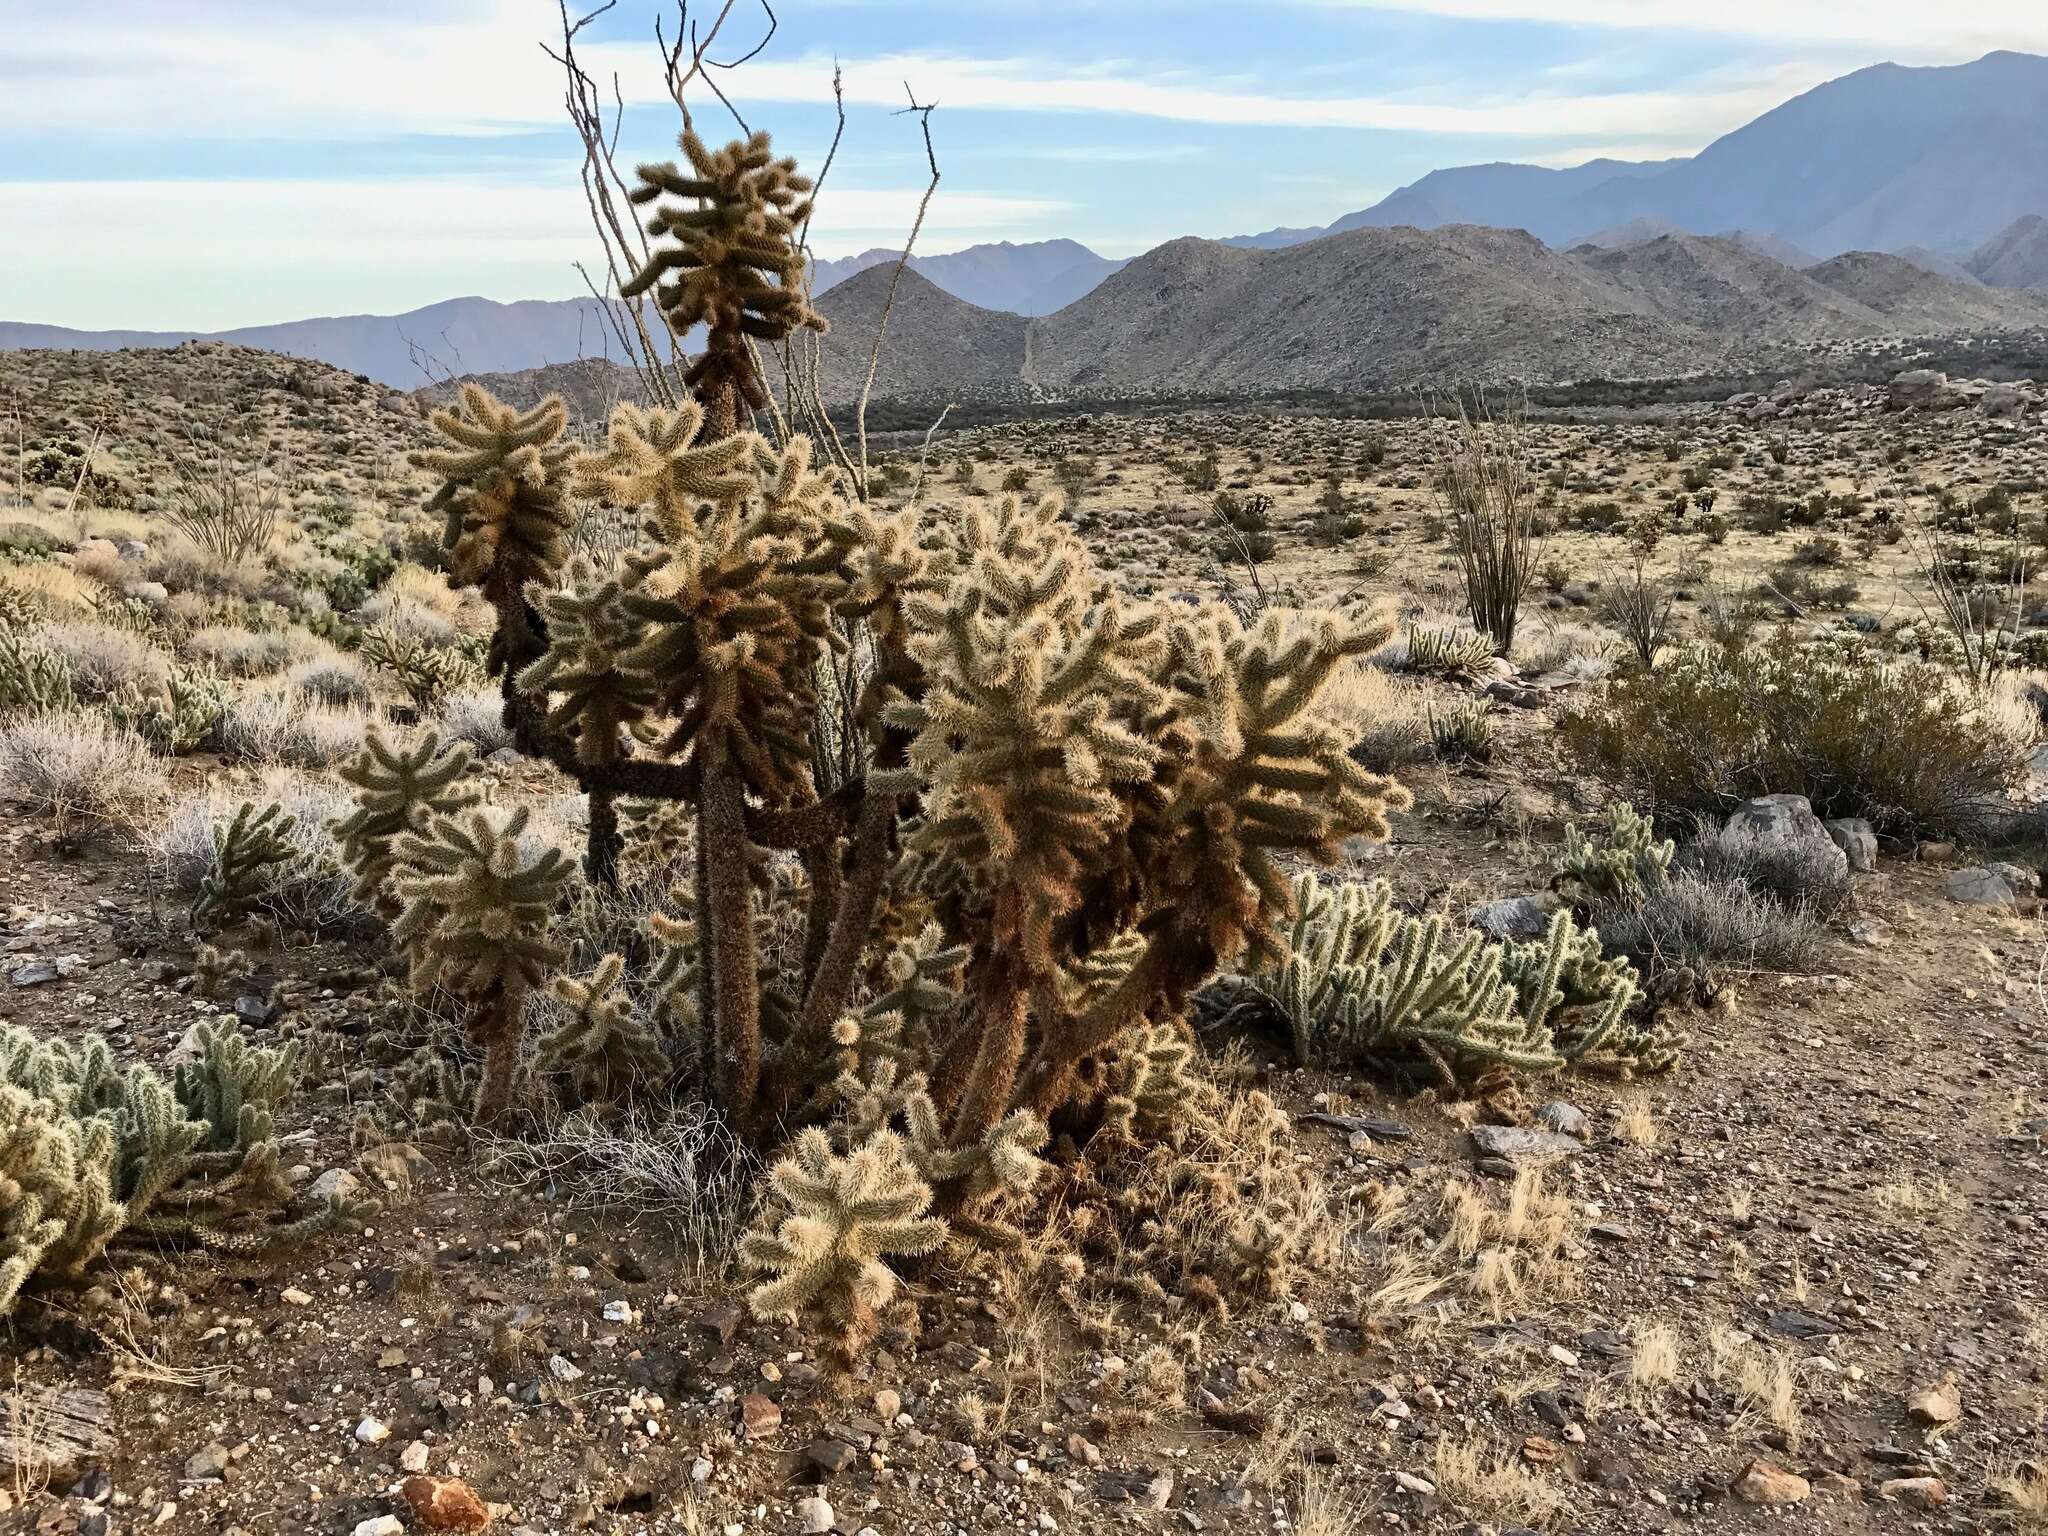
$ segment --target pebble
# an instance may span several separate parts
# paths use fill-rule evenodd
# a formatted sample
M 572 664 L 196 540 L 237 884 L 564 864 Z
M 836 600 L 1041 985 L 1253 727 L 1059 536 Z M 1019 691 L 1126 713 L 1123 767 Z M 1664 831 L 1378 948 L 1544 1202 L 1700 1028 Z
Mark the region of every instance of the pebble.
M 798 1501 L 795 1511 L 805 1536 L 823 1536 L 834 1528 L 836 1516 L 832 1506 L 823 1498 L 812 1496 Z
M 401 1484 L 400 1493 L 421 1529 L 430 1531 L 481 1532 L 490 1522 L 490 1512 L 478 1495 L 460 1478 L 413 1476 Z
M 224 1445 L 216 1442 L 207 1446 L 189 1458 L 185 1464 L 184 1475 L 188 1481 L 207 1481 L 223 1479 L 230 1462 L 230 1453 Z
M 425 1442 L 420 1440 L 413 1440 L 402 1451 L 399 1459 L 401 1470 L 410 1473 L 424 1472 L 429 1462 L 430 1451 Z
M 312 1304 L 313 1296 L 298 1287 L 288 1287 L 281 1292 L 281 1300 L 288 1305 L 295 1307 L 304 1307 Z
M 403 1536 L 404 1527 L 401 1521 L 394 1515 L 386 1514 L 361 1521 L 353 1529 L 352 1536 Z
M 365 1416 L 357 1425 L 354 1434 L 356 1440 L 367 1445 L 379 1445 L 390 1437 L 391 1431 L 389 1427 L 374 1417 Z

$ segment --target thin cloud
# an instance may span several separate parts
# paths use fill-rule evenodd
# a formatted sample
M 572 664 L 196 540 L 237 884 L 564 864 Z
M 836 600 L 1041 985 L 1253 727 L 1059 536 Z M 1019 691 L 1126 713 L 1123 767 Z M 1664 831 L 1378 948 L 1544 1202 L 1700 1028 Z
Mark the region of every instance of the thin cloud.
M 1514 21 L 1577 27 L 1724 34 L 1788 42 L 1838 45 L 1866 52 L 1888 52 L 1923 59 L 1961 60 L 1995 49 L 2048 50 L 2048 8 L 2038 0 L 1969 0 L 1966 4 L 1946 6 L 1919 0 L 1765 0 L 1679 0 L 1305 0 L 1309 4 L 1410 13 L 1478 21 Z
M 455 11 L 361 17 L 326 8 L 245 27 L 218 10 L 125 17 L 117 49 L 85 37 L 59 7 L 33 9 L 14 24 L 7 90 L 0 90 L 0 133 L 146 134 L 158 140 L 215 135 L 314 139 L 420 133 L 485 135 L 561 124 L 561 76 L 537 45 L 534 9 L 523 0 L 473 0 Z M 1598 93 L 1560 91 L 1475 98 L 1465 90 L 1443 97 L 1284 94 L 1211 76 L 1171 75 L 1123 64 L 1078 71 L 1046 60 L 990 58 L 907 50 L 842 61 L 847 100 L 861 105 L 899 108 L 906 83 L 944 109 L 1130 116 L 1224 126 L 1342 129 L 1503 138 L 1630 137 L 1702 142 L 1783 99 L 1783 74 L 1719 88 Z M 745 101 L 829 103 L 834 59 L 815 52 L 792 60 L 762 56 L 732 78 L 731 86 Z M 586 66 L 601 79 L 616 73 L 627 101 L 646 105 L 666 100 L 651 44 L 607 41 L 586 47 Z M 1405 0 L 1418 7 L 1536 9 L 1535 0 Z M 1606 0 L 1570 0 L 1582 10 L 1602 11 Z M 1794 72 L 1805 85 L 1820 79 L 1810 70 Z
M 321 313 L 389 312 L 469 292 L 500 299 L 573 296 L 584 290 L 572 264 L 602 259 L 572 169 L 547 182 L 420 179 L 341 181 L 258 180 L 0 183 L 0 266 L 14 295 L 4 319 L 104 328 L 211 329 Z M 936 199 L 921 239 L 929 250 L 997 238 L 1038 237 L 1070 207 L 1059 201 L 961 190 Z M 820 254 L 834 255 L 899 241 L 910 226 L 922 188 L 828 188 L 813 235 Z M 116 226 L 149 231 L 148 284 L 136 284 L 133 247 L 105 237 Z

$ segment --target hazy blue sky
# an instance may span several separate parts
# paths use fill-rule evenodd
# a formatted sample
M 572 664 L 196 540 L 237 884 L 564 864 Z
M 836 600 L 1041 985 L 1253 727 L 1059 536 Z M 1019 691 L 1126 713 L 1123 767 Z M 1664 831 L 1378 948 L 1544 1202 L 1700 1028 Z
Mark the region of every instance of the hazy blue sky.
M 851 121 L 814 233 L 828 256 L 900 240 L 924 177 L 914 120 L 891 115 L 906 82 L 931 102 L 944 180 L 920 249 L 1069 235 L 1110 254 L 1132 254 L 1166 238 L 1328 222 L 1439 166 L 1503 159 L 1567 165 L 1601 154 L 1644 159 L 1686 154 L 1798 91 L 1870 62 L 1955 63 L 1998 47 L 2048 52 L 2048 0 L 1308 0 L 1236 4 L 1159 0 L 780 0 L 781 31 L 758 60 L 729 77 L 746 117 L 812 166 L 829 140 L 832 62 L 844 66 Z M 395 311 L 459 294 L 559 298 L 581 291 L 571 263 L 594 252 L 576 179 L 577 149 L 562 120 L 560 74 L 538 45 L 560 32 L 554 0 L 108 0 L 86 5 L 0 0 L 0 318 L 93 327 L 213 328 L 322 314 Z M 622 79 L 626 155 L 671 155 L 676 113 L 661 95 L 650 0 L 625 0 L 585 36 L 587 62 Z M 726 34 L 743 49 L 760 37 L 759 0 L 738 0 Z M 730 125 L 707 95 L 705 124 Z

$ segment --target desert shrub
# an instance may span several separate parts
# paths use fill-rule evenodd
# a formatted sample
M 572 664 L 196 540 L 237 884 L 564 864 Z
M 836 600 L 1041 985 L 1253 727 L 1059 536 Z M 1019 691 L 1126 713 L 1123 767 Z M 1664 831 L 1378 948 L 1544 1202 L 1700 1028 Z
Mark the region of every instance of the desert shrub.
M 309 768 L 330 767 L 356 755 L 372 720 L 364 711 L 308 705 L 300 696 L 283 692 L 250 690 L 235 695 L 226 706 L 217 733 L 222 751 L 260 765 L 283 765 Z
M 329 655 L 311 657 L 291 666 L 286 679 L 287 687 L 311 702 L 332 707 L 366 708 L 375 703 L 375 691 L 369 675 L 359 661 L 337 652 Z
M 14 1026 L 0 1026 L 0 1186 L 14 1197 L 0 1211 L 0 1316 L 10 1312 L 24 1287 L 76 1286 L 114 1249 L 212 1249 L 246 1261 L 291 1245 L 370 1210 L 338 1199 L 298 1220 L 277 1220 L 292 1198 L 274 1135 L 274 1112 L 293 1092 L 300 1069 L 299 1048 L 253 1049 L 231 1025 L 200 1024 L 197 1058 L 178 1068 L 170 1082 L 140 1063 L 122 1072 L 104 1038 L 88 1034 L 78 1043 L 40 1039 Z
M 267 676 L 281 671 L 296 661 L 322 652 L 325 648 L 318 640 L 301 630 L 282 629 L 255 631 L 231 625 L 212 625 L 185 635 L 180 647 L 186 657 L 231 678 L 251 678 Z
M 1823 921 L 1804 905 L 1787 906 L 1742 883 L 1683 869 L 1646 890 L 1640 900 L 1604 906 L 1597 915 L 1604 944 L 1614 953 L 1628 958 L 1661 994 L 1689 985 L 1697 994 L 1710 995 L 1736 976 L 1757 972 L 1801 973 L 1819 969 L 1827 937 Z
M 1881 662 L 1852 647 L 1812 644 L 1786 631 L 1755 647 L 1690 649 L 1665 668 L 1612 683 L 1603 697 L 1566 713 L 1561 736 L 1578 761 L 1620 795 L 1662 817 L 1717 814 L 1736 801 L 1781 792 L 1805 795 L 1823 819 L 1860 816 L 1891 835 L 1966 835 L 1983 827 L 2024 772 L 2024 755 L 1939 669 L 1921 664 Z
M 1546 938 L 1533 943 L 1493 942 L 1476 930 L 1456 933 L 1441 916 L 1417 918 L 1396 911 L 1386 882 L 1326 883 L 1306 874 L 1295 881 L 1296 917 L 1278 963 L 1244 979 L 1285 1018 L 1296 1056 L 1305 1064 L 1371 1067 L 1432 1076 L 1451 1089 L 1469 1088 L 1491 1070 L 1553 1071 L 1572 1064 L 1618 1071 L 1661 1071 L 1674 1064 L 1680 1041 L 1627 1022 L 1636 982 L 1626 963 L 1604 959 L 1599 932 L 1579 929 L 1568 912 L 1555 914 Z
M 171 670 L 171 657 L 131 630 L 104 623 L 75 621 L 50 623 L 35 632 L 38 645 L 63 658 L 75 693 L 83 700 L 95 702 L 129 691 L 154 693 L 166 686 Z
M 1518 631 L 1517 662 L 1524 672 L 1537 675 L 1557 673 L 1582 681 L 1594 681 L 1612 673 L 1619 647 L 1614 633 L 1594 625 L 1546 616 Z
M 57 710 L 19 717 L 0 727 L 0 795 L 51 819 L 58 841 L 72 844 L 109 829 L 133 829 L 167 791 L 167 781 L 142 737 L 94 712 Z
M 488 757 L 495 752 L 513 745 L 512 733 L 504 723 L 504 700 L 495 688 L 464 688 L 446 694 L 440 701 L 439 726 L 444 736 L 469 743 L 479 757 Z

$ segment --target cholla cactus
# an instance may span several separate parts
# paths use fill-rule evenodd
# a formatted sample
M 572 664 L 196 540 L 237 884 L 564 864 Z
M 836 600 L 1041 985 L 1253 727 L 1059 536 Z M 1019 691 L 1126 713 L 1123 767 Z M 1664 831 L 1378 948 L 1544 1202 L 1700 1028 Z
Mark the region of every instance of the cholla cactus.
M 614 1102 L 626 1098 L 640 1085 L 658 1083 L 667 1076 L 669 1064 L 659 1036 L 623 985 L 624 958 L 617 953 L 605 955 L 588 977 L 556 976 L 549 989 L 556 1004 L 556 1023 L 536 1041 L 535 1064 L 538 1071 L 565 1075 L 579 1102 Z
M 502 816 L 486 810 L 434 818 L 422 829 L 399 838 L 393 883 L 401 907 L 391 937 L 409 955 L 415 987 L 445 989 L 468 1004 L 468 1035 L 484 1051 L 484 1069 L 474 1113 L 481 1124 L 497 1121 L 508 1108 L 520 1062 L 524 997 L 561 963 L 564 952 L 548 937 L 551 917 L 571 872 L 567 858 L 555 847 L 531 853 L 522 845 L 529 815 L 524 809 Z
M 356 810 L 332 823 L 343 865 L 356 877 L 352 897 L 388 918 L 397 916 L 399 901 L 388 880 L 397 863 L 397 842 L 402 835 L 422 829 L 434 816 L 450 815 L 475 803 L 477 795 L 462 783 L 474 763 L 469 746 L 461 741 L 444 743 L 435 731 L 423 732 L 410 747 L 393 747 L 372 730 L 355 762 L 338 770 L 341 778 L 356 788 Z
M 567 411 L 559 397 L 550 396 L 525 413 L 498 401 L 478 384 L 463 383 L 458 405 L 435 411 L 429 420 L 451 446 L 414 452 L 410 462 L 443 477 L 444 483 L 429 505 L 447 513 L 446 543 L 455 580 L 481 585 L 492 602 L 517 601 L 527 582 L 547 579 L 562 563 L 572 519 L 564 499 L 565 473 L 575 448 L 558 441 L 567 425 Z
M 160 751 L 174 756 L 190 753 L 213 738 L 223 720 L 231 694 L 227 682 L 203 669 L 172 665 L 160 691 L 148 691 L 130 684 L 105 701 L 110 718 L 135 730 Z
M 1414 627 L 1407 632 L 1408 669 L 1426 676 L 1465 681 L 1476 679 L 1493 661 L 1495 654 L 1494 644 L 1488 636 L 1473 631 L 1447 627 Z
M 281 806 L 273 802 L 259 810 L 252 802 L 243 802 L 227 825 L 212 827 L 213 862 L 201 881 L 192 911 L 193 925 L 207 931 L 240 921 L 260 895 L 270 872 L 293 861 L 298 855 L 291 838 L 297 819 L 284 814 Z
M 74 700 L 71 672 L 64 655 L 34 641 L 31 627 L 27 622 L 0 621 L 0 717 L 16 714 L 44 712 L 68 707 Z
M 1575 822 L 1566 826 L 1564 847 L 1553 858 L 1554 884 L 1582 904 L 1636 900 L 1648 888 L 1663 882 L 1675 852 L 1675 842 L 1657 839 L 1651 822 L 1625 802 L 1615 801 L 1608 810 L 1606 827 L 1589 835 L 1581 832 Z
M 675 336 L 701 323 L 708 328 L 706 349 L 685 375 L 685 383 L 710 405 L 717 437 L 735 430 L 739 405 L 764 410 L 768 402 L 752 362 L 748 340 L 779 341 L 800 327 L 823 332 L 826 322 L 808 306 L 795 230 L 809 218 L 811 181 L 797 173 L 794 160 L 774 158 L 765 132 L 711 151 L 687 125 L 678 141 L 690 168 L 686 174 L 672 162 L 638 166 L 639 185 L 629 196 L 642 206 L 666 198 L 687 199 L 688 204 L 660 203 L 646 225 L 649 235 L 674 241 L 657 249 L 642 270 L 621 286 L 621 297 L 630 299 L 651 289 Z
M 771 1201 L 756 1228 L 741 1240 L 741 1257 L 748 1266 L 771 1277 L 748 1295 L 751 1308 L 760 1316 L 814 1317 L 826 1330 L 826 1359 L 839 1378 L 850 1377 L 860 1353 L 877 1328 L 877 1312 L 893 1299 L 898 1281 L 883 1259 L 928 1254 L 945 1239 L 946 1224 L 926 1215 L 933 1193 L 912 1166 L 901 1138 L 883 1129 L 848 1154 L 837 1154 L 822 1129 L 805 1130 L 770 1174 Z
M 1636 984 L 1626 961 L 1603 958 L 1596 931 L 1579 931 L 1568 912 L 1557 913 L 1543 942 L 1526 944 L 1491 944 L 1475 929 L 1454 940 L 1441 917 L 1417 919 L 1395 913 L 1384 882 L 1330 888 L 1306 874 L 1296 882 L 1297 918 L 1282 963 L 1248 979 L 1289 1022 L 1298 1059 L 1308 1062 L 1426 1065 L 1449 1087 L 1466 1086 L 1491 1067 L 1547 1072 L 1576 1062 L 1619 1071 L 1661 1071 L 1673 1064 L 1679 1041 L 1625 1022 Z
M 277 1156 L 273 1113 L 296 1085 L 299 1051 L 254 1049 L 230 1026 L 201 1025 L 198 1056 L 169 1083 L 142 1065 L 120 1072 L 103 1038 L 88 1035 L 81 1044 L 40 1040 L 17 1028 L 0 1027 L 0 1315 L 8 1311 L 24 1284 L 73 1284 L 114 1245 L 195 1246 L 253 1257 L 369 1212 L 370 1207 L 338 1200 L 297 1221 L 279 1223 L 271 1219 L 292 1197 Z

